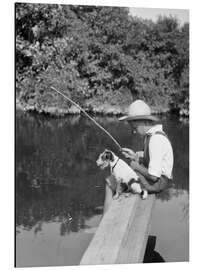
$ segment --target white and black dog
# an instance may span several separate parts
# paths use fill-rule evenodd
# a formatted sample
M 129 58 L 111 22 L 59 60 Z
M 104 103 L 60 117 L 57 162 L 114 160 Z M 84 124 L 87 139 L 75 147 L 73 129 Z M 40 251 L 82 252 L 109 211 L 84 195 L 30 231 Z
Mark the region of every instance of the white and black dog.
M 113 198 L 116 199 L 119 197 L 122 192 L 129 192 L 141 194 L 142 198 L 146 199 L 148 195 L 147 190 L 141 188 L 141 187 L 138 181 L 139 181 L 139 177 L 135 171 L 124 161 L 114 154 L 113 152 L 106 149 L 103 153 L 100 154 L 96 162 L 98 167 L 102 168 L 103 169 L 109 166 L 112 174 L 116 180 L 117 183 L 116 188 L 116 193 Z

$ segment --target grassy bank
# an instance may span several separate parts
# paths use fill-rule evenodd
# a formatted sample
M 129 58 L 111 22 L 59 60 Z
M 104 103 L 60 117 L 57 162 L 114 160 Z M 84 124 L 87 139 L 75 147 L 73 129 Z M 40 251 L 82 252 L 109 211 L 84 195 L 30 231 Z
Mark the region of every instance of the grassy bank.
M 46 106 L 40 109 L 34 105 L 24 104 L 20 102 L 17 99 L 16 104 L 16 110 L 19 111 L 17 110 L 28 112 L 34 112 L 38 114 L 47 114 L 53 116 L 77 115 L 82 113 L 81 112 L 81 111 L 73 105 L 68 108 L 61 108 L 57 106 Z M 96 102 L 95 104 L 92 104 L 88 106 L 83 107 L 87 113 L 94 115 L 116 116 L 121 116 L 126 114 L 127 113 L 127 109 L 130 103 L 128 103 L 125 105 L 120 105 L 122 106 L 100 103 Z M 171 113 L 169 108 L 157 107 L 153 107 L 151 108 L 152 114 L 158 115 L 160 114 Z M 189 115 L 183 113 L 181 116 L 187 116 Z

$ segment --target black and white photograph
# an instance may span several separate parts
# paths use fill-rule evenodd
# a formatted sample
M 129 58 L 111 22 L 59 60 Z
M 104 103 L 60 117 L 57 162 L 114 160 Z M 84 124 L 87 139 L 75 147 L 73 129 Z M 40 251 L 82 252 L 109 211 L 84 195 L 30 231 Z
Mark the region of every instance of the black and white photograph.
M 74 4 L 70 2 L 64 3 L 57 1 L 53 3 L 39 3 L 21 2 L 13 3 L 15 43 L 15 208 L 15 267 L 39 267 L 92 265 L 143 264 L 178 262 L 189 262 L 189 191 L 190 187 L 189 168 L 190 66 L 189 51 L 190 13 L 189 9 L 140 7 L 123 6 Z

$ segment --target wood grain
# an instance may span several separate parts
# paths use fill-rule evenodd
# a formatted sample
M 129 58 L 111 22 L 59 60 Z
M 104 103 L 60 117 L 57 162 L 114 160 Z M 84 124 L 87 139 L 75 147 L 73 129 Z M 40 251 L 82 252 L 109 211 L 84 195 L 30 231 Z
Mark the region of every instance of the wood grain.
M 139 195 L 133 195 L 127 198 L 123 195 L 117 200 L 112 200 L 108 197 L 108 202 L 105 211 L 105 213 L 95 234 L 91 242 L 83 256 L 80 265 L 87 265 L 109 264 L 122 263 L 138 263 L 143 261 L 143 259 L 149 232 L 149 227 L 151 219 L 151 215 L 155 199 L 155 195 L 150 195 L 146 200 L 142 200 Z

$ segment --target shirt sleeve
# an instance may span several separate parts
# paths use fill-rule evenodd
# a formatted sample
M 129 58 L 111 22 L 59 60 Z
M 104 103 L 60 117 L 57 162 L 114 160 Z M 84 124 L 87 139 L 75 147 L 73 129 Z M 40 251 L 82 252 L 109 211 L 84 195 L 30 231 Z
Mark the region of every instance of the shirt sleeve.
M 149 162 L 148 173 L 153 176 L 158 177 L 160 177 L 162 172 L 162 166 L 163 154 L 164 154 L 163 150 L 162 135 L 155 135 L 151 137 L 149 144 L 149 157 L 150 161 Z

